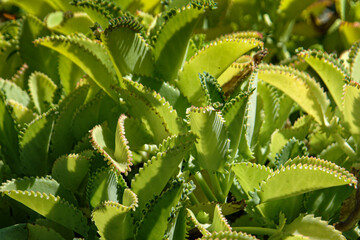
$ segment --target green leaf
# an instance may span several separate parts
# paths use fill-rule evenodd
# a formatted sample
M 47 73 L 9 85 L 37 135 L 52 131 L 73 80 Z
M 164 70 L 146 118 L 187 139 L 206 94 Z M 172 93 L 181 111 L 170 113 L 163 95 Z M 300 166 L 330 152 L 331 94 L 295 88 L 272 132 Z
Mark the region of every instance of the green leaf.
M 207 229 L 211 232 L 214 232 L 231 231 L 232 229 L 228 223 L 225 217 L 223 215 L 220 206 L 217 204 L 214 209 L 214 211 L 212 223 L 210 227 Z
M 220 113 L 211 107 L 200 108 L 190 107 L 187 112 L 191 131 L 199 137 L 196 144 L 195 144 L 197 152 L 197 160 L 200 166 L 206 170 L 211 172 L 216 171 L 222 171 L 227 159 L 227 155 L 229 154 L 230 141 L 228 138 L 228 134 L 225 127 L 224 122 L 225 122 Z
M 341 111 L 343 106 L 342 103 L 342 93 L 343 87 L 345 83 L 345 79 L 348 78 L 348 74 L 343 65 L 340 64 L 335 58 L 331 56 L 326 53 L 314 50 L 310 50 L 306 51 L 303 51 L 298 54 L 298 56 L 306 61 L 317 73 L 321 78 L 324 83 L 327 87 L 336 104 Z
M 153 58 L 151 49 L 139 32 L 141 31 L 142 27 L 140 24 L 131 17 L 124 16 L 111 21 L 111 25 L 106 29 L 102 35 L 102 41 L 108 50 L 116 68 L 119 77 L 130 74 L 141 74 L 147 76 L 152 76 L 154 71 Z
M 92 214 L 92 218 L 97 228 L 100 235 L 103 239 L 115 239 L 124 240 L 132 238 L 134 235 L 134 226 L 133 221 L 131 216 L 131 212 L 137 207 L 138 200 L 136 195 L 132 191 L 127 188 L 124 192 L 122 204 L 115 202 L 107 201 L 99 206 L 93 210 Z
M 50 141 L 52 136 L 54 126 L 55 116 L 55 109 L 51 109 L 50 111 L 38 117 L 28 125 L 24 132 L 22 136 L 19 144 L 21 149 L 20 158 L 20 165 L 18 166 L 25 175 L 32 176 L 42 176 L 48 174 L 51 167 L 51 162 L 48 156 L 49 152 Z
M 275 88 L 270 85 L 263 82 L 264 81 L 259 81 L 257 91 L 258 89 L 258 99 L 262 104 L 262 108 L 264 112 L 264 120 L 261 126 L 259 140 L 262 146 L 266 146 L 271 138 L 271 134 L 277 129 L 281 129 L 284 125 L 289 115 L 293 105 L 293 101 L 286 95 L 281 93 Z
M 47 26 L 52 30 L 65 35 L 68 35 L 76 32 L 85 34 L 89 32 L 91 27 L 93 23 L 90 17 L 84 12 L 73 12 L 69 17 L 69 14 L 61 12 L 64 17 L 63 18 L 61 23 L 60 24 L 53 27 L 51 27 Z M 49 18 L 47 18 L 46 21 L 49 22 Z
M 29 86 L 29 91 L 35 106 L 39 114 L 40 113 L 41 114 L 45 112 L 50 108 L 53 103 L 54 94 L 57 88 L 57 87 L 48 76 L 42 73 L 38 72 L 34 72 L 29 78 L 28 82 Z
M 205 97 L 204 93 L 201 89 L 200 81 L 198 81 L 198 73 L 207 72 L 216 78 L 217 78 L 235 61 L 241 56 L 247 52 L 257 47 L 261 47 L 264 45 L 260 40 L 253 39 L 226 38 L 228 39 L 218 40 L 211 43 L 192 57 L 189 61 L 185 63 L 183 69 L 179 72 L 178 79 L 174 82 L 191 104 L 197 106 L 205 104 Z
M 351 76 L 351 80 L 356 82 L 359 83 L 360 83 L 360 41 L 356 43 L 352 45 L 352 46 L 349 53 L 349 60 L 348 58 L 349 63 Z
M 52 169 L 52 176 L 62 185 L 67 189 L 71 190 L 72 192 L 76 192 L 80 185 L 83 181 L 88 173 L 89 169 L 90 161 L 87 157 L 77 154 L 72 154 L 68 155 L 65 155 L 58 158 L 54 163 Z
M 200 240 L 211 240 L 215 239 L 230 240 L 234 239 L 239 240 L 257 240 L 257 238 L 256 237 L 249 234 L 244 233 L 240 232 L 234 232 L 228 231 L 226 232 L 215 232 L 208 235 L 202 236 L 204 237 L 197 239 Z
M 43 22 L 39 19 L 32 15 L 28 15 L 23 19 L 21 35 L 19 37 L 19 49 L 22 59 L 26 62 L 29 67 L 29 72 L 39 71 L 47 75 L 55 84 L 59 84 L 59 76 L 57 70 L 58 54 L 54 51 L 45 47 L 41 46 L 35 46 L 33 42 L 35 39 L 46 36 L 51 35 L 51 31 L 48 30 Z
M 134 82 L 130 80 L 124 79 L 123 82 L 124 87 L 130 92 L 134 94 L 147 103 L 147 105 L 154 109 L 157 113 L 157 115 L 163 119 L 163 125 L 165 125 L 171 135 L 180 133 L 184 131 L 184 126 L 182 122 L 179 118 L 176 110 L 170 104 L 166 99 L 156 92 L 146 87 L 139 83 Z M 139 110 L 131 108 L 130 113 L 136 116 L 135 111 Z M 123 91 L 117 88 L 120 93 Z
M 284 18 L 289 19 L 295 19 L 299 14 L 300 16 L 301 12 L 314 2 L 316 1 L 314 0 L 306 0 L 302 1 L 292 0 L 281 0 L 279 4 L 278 11 Z
M 172 184 L 171 188 L 169 189 L 153 202 L 150 207 L 147 211 L 142 219 L 139 224 L 140 224 L 136 234 L 136 239 L 162 239 L 167 228 L 168 224 L 168 219 L 170 216 L 170 214 L 173 210 L 180 202 L 184 187 L 184 183 L 180 181 Z
M 139 208 L 140 210 L 144 208 L 145 204 L 153 198 L 161 193 L 171 177 L 173 177 L 179 170 L 179 165 L 183 159 L 195 142 L 195 136 L 191 132 L 183 135 L 169 137 L 163 141 L 162 145 L 168 146 L 163 152 L 159 152 L 150 160 L 144 164 L 143 168 L 139 168 L 139 173 L 135 175 L 131 183 L 131 189 L 139 196 Z M 161 145 L 159 149 L 163 148 Z
M 187 233 L 186 228 L 187 228 L 186 221 L 186 209 L 187 208 L 183 207 L 180 209 L 173 227 L 174 230 L 171 233 L 173 234 L 169 237 L 173 240 L 185 240 L 187 235 L 185 234 Z
M 53 133 L 51 141 L 51 158 L 54 160 L 60 156 L 69 152 L 73 147 L 75 143 L 75 139 L 73 135 L 71 126 L 74 114 L 77 108 L 83 104 L 89 91 L 89 85 L 84 85 L 80 86 L 76 89 L 69 95 L 66 96 L 59 104 L 59 110 L 58 108 L 59 115 L 55 122 Z
M 28 233 L 27 224 L 21 223 L 23 224 L 17 224 L 3 228 L 0 229 L 0 238 L 3 239 L 22 240 L 27 239 L 28 235 Z
M 305 143 L 301 141 L 302 142 L 299 141 L 295 138 L 291 138 L 276 155 L 275 160 L 275 164 L 277 168 L 280 168 L 288 159 L 292 159 L 298 156 L 304 156 L 308 155 L 307 149 Z
M 27 93 L 27 92 L 23 90 L 18 86 L 14 83 L 10 81 L 6 80 L 4 80 L 0 78 L 0 90 L 3 91 L 6 97 L 7 101 L 12 100 L 17 102 L 22 105 L 26 107 L 28 107 L 28 106 L 30 102 L 30 98 Z
M 37 39 L 35 44 L 44 46 L 53 49 L 71 60 L 80 68 L 103 90 L 117 102 L 118 102 L 118 98 L 111 88 L 111 85 L 117 85 L 116 73 L 109 55 L 103 45 L 103 44 L 93 41 L 81 34 L 76 34 L 68 36 L 58 36 L 58 35 Z
M 28 239 L 46 240 L 50 239 L 57 240 L 65 240 L 59 233 L 52 229 L 47 227 L 33 224 L 28 223 L 27 225 L 28 231 Z
M 360 103 L 360 86 L 359 84 L 354 82 L 354 84 L 349 84 L 345 85 L 344 89 L 343 104 L 343 112 L 344 124 L 347 129 L 358 143 L 360 143 L 360 122 L 359 124 L 360 112 L 359 107 L 358 107 Z
M 298 236 L 305 237 L 316 240 L 325 239 L 343 240 L 347 239 L 341 234 L 341 232 L 335 229 L 333 225 L 328 225 L 328 222 L 324 221 L 319 217 L 315 218 L 314 215 L 301 215 L 291 223 L 285 226 L 283 231 L 294 236 Z
M 80 79 L 84 76 L 84 72 L 74 63 L 69 59 L 63 55 L 59 55 L 58 65 L 58 69 L 61 85 L 66 95 L 71 94 L 69 93 L 76 89 L 76 85 Z
M 158 34 L 156 36 L 156 41 L 154 45 L 154 59 L 157 72 L 161 75 L 164 80 L 172 83 L 176 77 L 179 69 L 181 69 L 185 59 L 186 53 L 191 35 L 200 18 L 204 13 L 204 9 L 195 7 L 188 5 L 180 9 L 172 10 L 171 15 L 169 14 L 166 20 L 160 29 Z
M 50 12 L 55 10 L 53 4 L 52 6 L 51 1 L 37 0 L 33 2 L 30 2 L 26 0 L 4 0 L 3 3 L 12 4 L 16 5 L 21 8 L 25 10 L 28 14 L 39 16 L 37 17 L 42 18 L 44 17 Z
M 129 148 L 127 140 L 125 134 L 124 122 L 127 117 L 125 115 L 121 115 L 118 120 L 115 134 L 111 132 L 109 128 L 102 126 L 98 125 L 91 130 L 91 141 L 94 148 L 103 155 L 108 165 L 112 167 L 118 174 L 123 173 L 127 175 L 128 171 L 131 171 L 130 167 L 132 166 L 132 153 Z
M 15 121 L 19 124 L 20 124 L 23 129 L 27 123 L 28 124 L 35 119 L 37 115 L 31 110 L 15 101 L 11 100 L 10 99 L 7 103 L 12 109 L 12 113 Z
M 134 12 L 137 10 L 141 10 L 145 12 L 151 12 L 158 8 L 160 1 L 161 0 L 138 0 L 140 1 L 130 2 L 127 6 L 127 10 L 130 11 Z
M 285 215 L 287 220 L 290 221 L 294 220 L 303 210 L 303 203 L 304 199 L 303 195 L 296 195 L 298 196 L 294 196 L 290 197 L 262 203 L 258 205 L 256 205 L 256 209 L 264 216 L 268 219 L 267 221 L 279 222 L 279 216 L 282 212 Z
M 232 168 L 232 170 L 235 174 L 242 188 L 250 200 L 251 196 L 249 193 L 255 191 L 255 189 L 259 188 L 261 182 L 266 180 L 273 172 L 270 168 L 262 165 L 246 162 L 248 163 L 242 163 L 234 164 Z
M 344 42 L 346 47 L 349 47 L 360 39 L 360 27 L 358 23 L 359 22 L 352 22 L 342 21 L 339 27 L 339 31 L 342 36 Z
M 234 151 L 233 156 L 237 153 L 241 155 L 243 159 L 249 159 L 253 157 L 251 150 L 247 141 L 246 134 L 246 128 L 245 126 L 248 120 L 246 115 L 248 107 L 249 107 L 248 103 L 251 92 L 247 93 L 242 93 L 228 101 L 223 108 L 222 111 L 227 128 L 232 130 L 227 132 L 229 132 L 230 144 L 230 148 Z
M 56 181 L 49 178 L 25 178 L 23 179 L 17 179 L 4 183 L 0 188 L 0 192 L 21 203 L 45 217 L 66 227 L 84 236 L 87 236 L 88 227 L 87 220 L 80 210 L 76 208 L 66 200 L 66 195 L 67 193 L 62 190 L 60 185 Z
M 122 181 L 122 176 L 117 174 L 113 171 L 105 167 L 99 169 L 89 178 L 87 192 L 87 196 L 91 207 L 94 208 L 103 202 L 107 201 L 118 202 L 121 197 L 122 191 L 121 187 L 125 187 L 120 185 Z
M 319 190 L 308 193 L 305 198 L 304 206 L 309 214 L 313 214 L 316 216 L 321 216 L 325 220 L 332 220 L 332 221 L 337 219 L 337 215 L 340 211 L 342 204 L 350 195 L 354 190 L 352 187 L 344 185 L 346 186 L 342 186 L 324 189 Z
M 0 136 L 1 152 L 4 156 L 7 164 L 9 165 L 13 172 L 17 173 L 21 172 L 19 168 L 20 164 L 19 156 L 20 157 L 19 151 L 19 147 L 18 130 L 12 117 L 11 112 L 9 108 L 5 103 L 5 97 L 0 91 Z
M 315 158 L 302 157 L 289 161 L 281 168 L 273 172 L 266 181 L 261 184 L 258 194 L 262 202 L 272 201 L 298 195 L 315 190 L 338 186 L 347 185 L 347 184 L 356 186 L 357 182 L 356 178 L 346 170 L 332 163 Z M 310 178 L 313 181 L 309 181 Z
M 0 46 L 0 76 L 3 78 L 10 79 L 17 71 L 21 66 L 23 64 L 23 60 L 21 58 L 19 51 L 19 41 L 14 39 L 12 40 L 7 41 L 5 46 Z
M 99 23 L 102 28 L 104 29 L 108 27 L 110 19 L 114 18 L 113 17 L 110 13 L 110 12 L 105 9 L 101 4 L 102 3 L 98 1 L 80 0 L 72 0 L 71 4 L 77 7 L 82 9 L 91 18 L 93 22 L 95 22 Z
M 209 74 L 205 72 L 203 74 L 199 73 L 199 76 L 202 88 L 205 92 L 206 99 L 207 101 L 207 105 L 211 105 L 215 107 L 218 106 L 218 107 L 222 106 L 225 102 L 225 96 L 220 86 L 215 78 Z
M 128 108 L 128 112 L 130 116 L 137 118 L 145 127 L 151 135 L 155 142 L 156 143 L 160 143 L 162 140 L 171 135 L 167 124 L 164 120 L 165 115 L 161 115 L 158 109 L 154 107 L 148 99 L 144 98 L 143 93 L 139 93 L 136 88 L 126 89 L 120 88 L 115 89 L 121 96 L 125 101 Z M 157 103 L 156 105 L 160 107 L 160 110 L 167 109 L 167 112 L 170 113 L 168 117 L 174 116 L 174 113 L 171 113 L 172 108 L 162 99 L 165 104 L 162 108 L 159 104 L 159 99 L 153 98 Z M 133 90 L 137 90 L 134 95 Z M 145 95 L 149 95 L 148 91 Z
M 329 144 L 326 148 L 322 150 L 318 156 L 318 157 L 322 159 L 327 160 L 336 164 L 349 170 L 350 170 L 352 163 L 352 162 L 340 147 L 339 144 L 335 143 L 331 144 Z
M 311 118 L 307 115 L 305 115 L 305 116 L 298 119 L 295 123 L 293 127 L 289 128 L 285 128 L 278 130 L 277 130 L 272 134 L 271 139 L 270 148 L 271 156 L 274 160 L 276 156 L 276 154 L 280 153 L 283 148 L 288 142 L 290 139 L 294 138 L 301 141 L 305 139 L 305 138 L 309 132 L 311 124 Z
M 325 124 L 325 113 L 329 105 L 329 101 L 318 83 L 312 78 L 309 75 L 299 71 L 290 67 L 283 66 L 261 65 L 258 75 L 259 79 L 260 79 L 274 86 L 285 93 L 301 107 L 310 115 L 320 124 Z

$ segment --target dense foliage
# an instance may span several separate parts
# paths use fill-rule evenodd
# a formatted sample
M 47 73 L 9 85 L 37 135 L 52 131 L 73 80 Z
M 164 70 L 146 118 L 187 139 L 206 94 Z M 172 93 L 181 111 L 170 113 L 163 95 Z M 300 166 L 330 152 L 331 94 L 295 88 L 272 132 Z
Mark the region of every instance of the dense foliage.
M 0 239 L 275 239 L 358 239 L 360 214 L 358 182 L 360 154 L 360 2 L 355 0 L 226 0 L 216 3 L 210 0 L 71 0 L 0 0 L 0 190 Z

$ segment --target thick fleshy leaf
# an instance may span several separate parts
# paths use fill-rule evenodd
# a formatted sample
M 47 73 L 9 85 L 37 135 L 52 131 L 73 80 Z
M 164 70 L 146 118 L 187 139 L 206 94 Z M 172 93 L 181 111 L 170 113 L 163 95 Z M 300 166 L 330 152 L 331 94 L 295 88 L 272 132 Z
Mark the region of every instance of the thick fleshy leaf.
M 204 72 L 203 74 L 199 74 L 201 85 L 205 93 L 206 98 L 207 102 L 207 105 L 211 105 L 215 107 L 218 106 L 218 107 L 222 106 L 225 102 L 225 95 L 216 79 L 208 73 Z
M 99 1 L 79 0 L 75 0 L 71 2 L 71 3 L 77 7 L 82 9 L 91 18 L 94 23 L 97 22 L 104 29 L 108 27 L 110 19 L 114 18 L 113 17 L 101 4 Z
M 359 144 L 360 142 L 360 121 L 359 123 L 360 115 L 360 111 L 359 107 L 360 101 L 360 86 L 359 84 L 354 82 L 353 84 L 346 85 L 344 88 L 343 107 L 343 111 L 344 123 L 347 129 L 355 139 Z
M 171 12 L 162 26 L 161 26 L 160 31 L 156 36 L 156 41 L 154 45 L 154 58 L 157 71 L 165 81 L 173 82 L 177 76 L 178 70 L 182 68 L 189 41 L 194 28 L 201 17 L 204 13 L 204 9 L 199 8 L 189 5 Z
M 359 83 L 360 83 L 360 41 L 356 43 L 352 45 L 352 46 L 349 53 L 349 60 L 348 58 L 349 63 L 351 76 L 351 80 L 356 82 Z M 360 4 L 359 5 L 360 7 Z
M 137 118 L 145 127 L 151 135 L 155 142 L 155 143 L 159 143 L 163 141 L 167 137 L 171 135 L 167 124 L 164 120 L 164 116 L 160 114 L 158 109 L 153 106 L 152 102 L 142 96 L 143 93 L 134 94 L 133 90 L 138 90 L 135 88 L 131 88 L 131 91 L 126 89 L 121 88 L 117 88 L 116 90 L 126 102 L 128 108 L 128 112 L 130 116 Z M 170 113 L 171 107 L 164 101 L 165 105 L 159 109 L 163 109 L 167 107 L 167 111 L 171 115 L 167 117 L 170 117 L 174 115 Z M 159 103 L 159 99 L 153 98 L 157 103 L 156 105 L 160 106 Z M 149 94 L 149 92 L 146 94 L 145 95 Z
M 159 118 L 163 119 L 163 124 L 168 130 L 171 135 L 176 134 L 183 132 L 184 128 L 182 121 L 179 118 L 177 112 L 163 96 L 147 87 L 146 87 L 139 83 L 137 83 L 127 79 L 123 79 L 123 83 L 124 87 L 131 93 L 129 97 L 136 98 L 145 102 L 148 107 L 152 109 L 151 111 L 155 111 Z M 129 110 L 130 114 L 142 118 L 138 113 L 138 106 L 134 105 Z M 119 91 L 120 95 L 124 90 L 118 88 L 115 89 Z M 127 99 L 126 96 L 120 96 L 126 99 Z M 131 95 L 136 95 L 132 97 Z M 144 114 L 143 112 L 140 114 Z
M 257 187 L 258 189 L 261 183 L 261 182 L 266 180 L 273 172 L 270 168 L 265 166 L 253 163 L 239 163 L 233 165 L 232 170 L 235 174 L 242 188 L 245 192 L 249 199 L 251 198 L 249 191 L 253 192 Z
M 109 168 L 102 167 L 92 174 L 88 182 L 87 195 L 91 208 L 95 208 L 101 203 L 106 201 L 119 202 L 121 198 L 122 190 L 126 187 L 123 180 L 121 175 L 118 175 L 114 172 L 108 169 Z
M 225 128 L 224 122 L 225 122 L 220 113 L 211 107 L 200 108 L 190 107 L 187 112 L 191 131 L 199 137 L 196 144 L 195 144 L 197 152 L 197 160 L 200 166 L 206 170 L 211 172 L 214 171 L 222 171 L 227 159 L 227 156 L 229 153 L 230 142 L 228 138 L 228 134 Z
M 66 188 L 74 192 L 78 189 L 80 185 L 83 181 L 87 174 L 89 170 L 90 160 L 86 157 L 82 155 L 76 154 L 66 155 L 62 156 L 55 161 L 52 168 L 52 176 L 61 184 Z
M 195 135 L 189 132 L 188 134 L 170 137 L 164 140 L 163 145 L 169 146 L 161 152 L 157 153 L 153 158 L 144 164 L 143 168 L 140 168 L 139 173 L 132 179 L 131 188 L 139 197 L 139 209 L 143 209 L 146 203 L 152 199 L 155 196 L 161 193 L 171 177 L 172 177 L 178 172 L 180 163 L 193 145 L 195 141 Z M 159 149 L 163 148 L 161 145 Z
M 231 141 L 230 144 L 230 148 L 234 151 L 232 155 L 234 156 L 237 152 L 241 155 L 243 159 L 251 159 L 253 154 L 247 141 L 246 134 L 246 124 L 248 120 L 246 115 L 249 105 L 248 103 L 250 95 L 254 93 L 251 92 L 240 94 L 232 99 L 226 103 L 222 110 L 223 115 L 225 120 L 225 124 L 227 128 L 232 130 L 227 132 L 229 132 L 229 137 Z
M 51 228 L 46 227 L 44 226 L 27 223 L 28 233 L 28 239 L 47 240 L 47 239 L 60 240 L 65 240 L 59 233 Z
M 291 223 L 285 226 L 283 231 L 294 236 L 298 236 L 307 237 L 308 239 L 312 239 L 316 240 L 325 239 L 343 240 L 347 239 L 341 234 L 341 232 L 335 229 L 334 226 L 328 224 L 328 222 L 324 221 L 319 217 L 314 217 L 314 215 L 301 215 Z
M 13 118 L 12 118 L 10 109 L 5 102 L 5 97 L 0 91 L 0 135 L 1 153 L 5 156 L 6 162 L 14 172 L 20 172 L 19 168 L 20 164 L 19 159 L 20 156 L 19 151 L 19 147 L 18 130 Z
M 3 91 L 6 97 L 7 101 L 12 100 L 17 102 L 22 105 L 26 107 L 28 106 L 30 101 L 30 97 L 28 96 L 27 92 L 23 90 L 18 86 L 12 82 L 7 80 L 4 80 L 0 78 L 0 90 Z
M 40 113 L 41 114 L 45 112 L 50 108 L 53 103 L 54 94 L 57 88 L 57 87 L 48 76 L 42 73 L 38 72 L 34 72 L 29 78 L 28 85 L 29 83 L 29 91 L 35 106 L 39 114 Z
M 92 214 L 92 218 L 96 226 L 101 237 L 105 239 L 114 239 L 125 240 L 134 237 L 134 229 L 133 220 L 130 213 L 136 209 L 138 200 L 136 195 L 132 191 L 127 188 L 124 192 L 122 204 L 115 202 L 107 201 L 99 206 L 93 210 Z
M 216 78 L 220 76 L 229 66 L 241 56 L 247 52 L 257 47 L 261 47 L 264 45 L 260 40 L 252 39 L 226 38 L 228 39 L 218 40 L 211 43 L 192 57 L 189 61 L 185 63 L 183 68 L 179 73 L 178 79 L 175 83 L 192 105 L 200 106 L 205 104 L 205 96 L 201 88 L 200 80 L 198 82 L 198 74 L 200 73 L 207 72 Z
M 94 148 L 103 155 L 105 159 L 111 167 L 113 167 L 118 174 L 123 173 L 127 174 L 130 169 L 132 165 L 132 153 L 129 148 L 127 140 L 125 134 L 124 122 L 127 117 L 125 115 L 121 115 L 119 118 L 115 134 L 111 132 L 109 128 L 105 126 L 98 125 L 91 130 L 91 141 Z
M 24 174 L 30 176 L 42 176 L 48 174 L 51 167 L 51 163 L 49 157 L 49 149 L 51 137 L 52 136 L 55 118 L 55 113 L 54 108 L 48 112 L 40 116 L 30 123 L 25 130 L 20 141 L 21 154 L 20 155 L 20 161 L 21 163 L 19 167 Z
M 293 105 L 293 101 L 286 95 L 281 93 L 275 88 L 270 85 L 260 81 L 258 84 L 258 99 L 262 104 L 262 108 L 264 112 L 264 120 L 261 126 L 259 140 L 262 146 L 266 146 L 270 139 L 272 133 L 277 129 L 281 129 L 284 125 L 289 115 Z
M 130 74 L 141 74 L 147 76 L 152 76 L 154 71 L 153 58 L 151 49 L 139 32 L 141 31 L 142 27 L 135 19 L 124 16 L 111 21 L 111 25 L 106 29 L 102 35 L 102 39 L 104 44 L 108 50 L 111 57 L 115 65 L 119 77 Z
M 57 69 L 58 54 L 54 51 L 45 47 L 41 46 L 35 46 L 33 42 L 37 38 L 46 36 L 51 35 L 51 31 L 47 29 L 44 23 L 39 19 L 32 15 L 27 15 L 24 19 L 22 25 L 22 29 L 21 34 L 19 37 L 19 49 L 21 56 L 26 63 L 29 67 L 29 72 L 39 71 L 47 75 L 55 84 L 59 83 L 59 79 Z
M 331 56 L 326 53 L 314 50 L 309 50 L 307 51 L 303 51 L 298 54 L 298 56 L 306 61 L 318 74 L 321 78 L 324 83 L 327 87 L 336 104 L 341 111 L 342 108 L 342 93 L 343 87 L 345 83 L 345 79 L 349 76 L 343 65 L 340 64 L 337 59 Z M 324 109 L 323 105 L 321 109 Z M 317 92 L 316 96 L 319 94 Z
M 301 157 L 303 158 L 297 158 L 289 161 L 281 168 L 273 172 L 266 181 L 262 183 L 258 192 L 261 202 L 265 202 L 285 198 L 320 189 L 338 186 L 347 185 L 356 186 L 357 182 L 356 178 L 350 173 L 344 169 L 332 163 L 315 158 Z M 308 181 L 308 179 L 312 179 L 312 181 Z
M 325 124 L 325 113 L 329 104 L 329 101 L 318 83 L 312 78 L 308 75 L 295 69 L 288 67 L 283 66 L 261 65 L 258 75 L 259 79 L 260 79 L 274 86 L 286 94 L 300 106 L 320 124 Z
M 214 232 L 214 233 L 207 235 L 197 239 L 198 240 L 211 240 L 215 239 L 230 240 L 234 239 L 241 240 L 257 240 L 257 238 L 256 237 L 249 234 L 244 233 L 240 232 Z
M 36 39 L 35 44 L 44 46 L 53 49 L 73 61 L 77 65 L 102 89 L 118 103 L 118 97 L 111 88 L 111 85 L 117 85 L 116 73 L 109 55 L 104 47 L 101 43 L 91 40 L 80 33 L 68 36 L 54 36 Z
M 340 26 L 339 27 L 339 32 L 340 32 L 342 36 L 346 46 L 348 47 L 352 44 L 360 40 L 360 26 L 359 22 L 350 22 L 342 21 Z
M 0 229 L 0 238 L 3 239 L 23 239 L 27 239 L 28 235 L 28 230 L 25 223 L 21 224 L 17 224 L 3 228 Z
M 54 180 L 47 178 L 26 178 L 22 179 L 19 179 L 6 182 L 0 187 L 0 191 L 4 194 L 21 203 L 45 217 L 66 227 L 71 229 L 84 236 L 87 236 L 88 227 L 87 220 L 80 210 L 76 208 L 66 200 L 65 193 L 61 189 L 60 185 Z
M 221 209 L 219 205 L 216 205 L 214 209 L 213 220 L 211 225 L 208 230 L 211 232 L 231 231 L 232 229 L 228 223 L 228 222 L 224 216 L 223 215 Z
M 342 186 L 324 189 L 311 192 L 306 195 L 304 203 L 304 206 L 309 214 L 314 214 L 317 216 L 321 216 L 325 220 L 329 221 L 330 220 L 336 219 L 337 215 L 340 211 L 344 202 L 350 195 L 355 189 L 351 187 L 346 185 Z
M 25 124 L 28 124 L 35 119 L 37 115 L 30 109 L 15 101 L 11 100 L 10 100 L 6 103 L 12 108 L 12 112 L 14 119 L 23 129 L 25 126 Z
M 89 32 L 90 28 L 93 24 L 92 20 L 91 19 L 86 13 L 82 12 L 73 12 L 71 15 L 66 12 L 58 11 L 51 13 L 46 17 L 45 21 L 49 29 L 65 35 L 71 34 L 76 32 L 85 34 Z
M 308 116 L 310 115 L 305 115 L 297 120 L 291 128 L 285 128 L 278 130 L 274 131 L 271 137 L 270 150 L 272 159 L 275 159 L 276 155 L 279 154 L 284 147 L 289 141 L 290 139 L 294 138 L 301 141 L 305 139 L 305 138 L 309 132 L 312 121 L 311 117 Z
M 60 156 L 69 152 L 73 147 L 75 143 L 75 139 L 73 135 L 71 126 L 74 114 L 77 108 L 83 104 L 86 98 L 89 91 L 90 86 L 86 84 L 80 86 L 73 91 L 63 99 L 59 104 L 58 110 L 59 114 L 55 122 L 53 133 L 51 141 L 51 157 L 53 161 Z
M 23 63 L 23 61 L 21 58 L 19 51 L 19 44 L 18 40 L 13 39 L 6 42 L 5 41 L 6 46 L 1 46 L 0 61 L 0 75 L 2 78 L 9 79 L 16 73 Z
M 69 1 L 57 0 L 37 0 L 30 2 L 26 0 L 4 0 L 3 2 L 5 3 L 14 4 L 23 9 L 28 13 L 35 15 L 41 18 L 45 16 L 48 13 L 55 10 L 74 10 L 74 8 L 67 2 Z
M 311 3 L 315 2 L 315 0 L 306 0 L 302 1 L 294 0 L 281 0 L 278 9 L 278 11 L 284 18 L 289 19 L 294 19 L 299 15 L 300 15 L 303 10 L 308 7 Z
M 156 200 L 155 200 L 147 210 L 144 216 L 141 220 L 139 224 L 136 235 L 136 239 L 161 239 L 164 235 L 168 225 L 168 220 L 172 212 L 181 200 L 182 195 L 184 188 L 184 182 L 179 181 L 171 184 L 173 185 Z
M 67 95 L 76 88 L 76 86 L 80 79 L 84 76 L 84 72 L 74 63 L 69 59 L 63 55 L 59 55 L 58 66 L 58 70 L 61 84 L 66 95 Z

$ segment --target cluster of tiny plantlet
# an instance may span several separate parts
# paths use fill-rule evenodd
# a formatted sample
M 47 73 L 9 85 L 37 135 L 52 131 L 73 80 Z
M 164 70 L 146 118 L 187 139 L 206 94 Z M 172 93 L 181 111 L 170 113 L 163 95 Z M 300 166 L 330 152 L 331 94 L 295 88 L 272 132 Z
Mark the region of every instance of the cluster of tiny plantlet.
M 342 2 L 281 0 L 276 4 L 269 0 L 241 1 L 187 0 L 148 1 L 94 0 L 35 0 L 0 0 L 0 40 L 0 239 L 155 239 L 225 239 L 253 240 L 258 239 L 359 239 L 360 206 L 357 200 L 360 193 L 358 179 L 360 167 L 360 56 L 359 3 L 351 0 Z

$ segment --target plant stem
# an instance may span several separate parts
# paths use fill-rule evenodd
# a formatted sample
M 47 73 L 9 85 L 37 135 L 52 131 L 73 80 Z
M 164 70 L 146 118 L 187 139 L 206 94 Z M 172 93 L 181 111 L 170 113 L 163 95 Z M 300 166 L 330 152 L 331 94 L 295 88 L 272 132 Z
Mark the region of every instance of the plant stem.
M 209 176 L 211 181 L 211 183 L 215 190 L 215 195 L 218 201 L 221 202 L 225 202 L 226 196 L 224 196 L 224 194 L 219 182 L 219 181 L 216 175 L 216 172 L 209 172 Z
M 279 230 L 270 228 L 252 227 L 232 227 L 233 232 L 234 231 L 241 232 L 245 232 L 251 234 L 271 235 L 273 235 L 277 233 L 278 231 Z
M 190 202 L 191 200 L 192 205 L 196 205 L 200 204 L 200 203 L 193 192 L 189 194 Z
M 356 153 L 350 145 L 341 137 L 339 133 L 336 132 L 332 134 L 332 135 L 337 143 L 338 143 L 340 148 L 354 161 L 358 161 L 356 154 Z
M 208 199 L 210 201 L 217 201 L 216 197 L 215 196 L 204 179 L 200 172 L 197 172 L 194 176 L 195 180 L 198 182 L 201 188 Z

